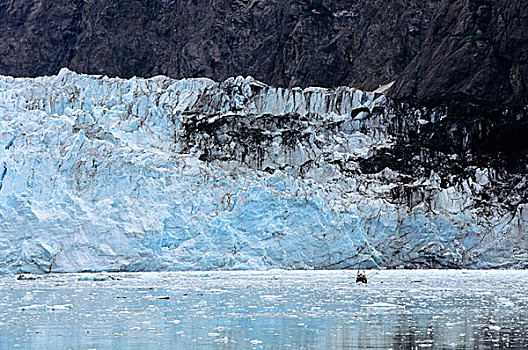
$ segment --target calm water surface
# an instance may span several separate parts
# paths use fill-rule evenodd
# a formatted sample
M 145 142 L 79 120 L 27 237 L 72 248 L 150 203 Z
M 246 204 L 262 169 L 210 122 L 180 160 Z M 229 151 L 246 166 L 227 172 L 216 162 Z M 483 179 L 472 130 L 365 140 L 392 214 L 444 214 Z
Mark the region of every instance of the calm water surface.
M 528 271 L 382 271 L 370 277 L 369 285 L 356 285 L 351 277 L 344 272 L 269 271 L 265 272 L 243 272 L 80 274 L 48 275 L 32 281 L 20 281 L 13 276 L 0 276 L 0 349 L 350 349 L 528 349 Z

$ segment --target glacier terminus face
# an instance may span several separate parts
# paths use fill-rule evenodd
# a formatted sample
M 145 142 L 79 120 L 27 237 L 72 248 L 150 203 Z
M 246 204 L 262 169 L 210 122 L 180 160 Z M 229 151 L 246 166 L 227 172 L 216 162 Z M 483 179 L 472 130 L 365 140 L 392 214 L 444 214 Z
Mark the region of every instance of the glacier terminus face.
M 493 168 L 476 168 L 468 175 L 447 182 L 433 170 L 425 176 L 411 178 L 398 170 L 398 165 L 367 171 L 368 158 L 393 148 L 407 130 L 416 130 L 441 121 L 443 114 L 411 111 L 406 115 L 397 114 L 383 95 L 346 87 L 294 89 L 272 88 L 251 78 L 236 77 L 220 83 L 207 79 L 176 80 L 165 77 L 122 79 L 77 74 L 64 69 L 57 76 L 34 78 L 0 77 L 0 272 L 152 271 L 156 270 L 393 268 L 398 267 L 459 267 L 478 268 L 526 266 L 528 205 L 523 203 L 508 211 L 498 203 L 483 205 L 478 201 L 497 177 Z

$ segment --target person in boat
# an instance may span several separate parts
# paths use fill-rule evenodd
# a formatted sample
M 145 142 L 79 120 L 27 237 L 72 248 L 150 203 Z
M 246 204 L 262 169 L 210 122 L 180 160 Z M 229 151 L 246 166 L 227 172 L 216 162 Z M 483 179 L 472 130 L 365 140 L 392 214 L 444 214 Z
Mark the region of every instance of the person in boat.
M 367 277 L 365 271 L 360 271 L 358 270 L 356 278 L 356 283 L 362 283 L 367 284 Z

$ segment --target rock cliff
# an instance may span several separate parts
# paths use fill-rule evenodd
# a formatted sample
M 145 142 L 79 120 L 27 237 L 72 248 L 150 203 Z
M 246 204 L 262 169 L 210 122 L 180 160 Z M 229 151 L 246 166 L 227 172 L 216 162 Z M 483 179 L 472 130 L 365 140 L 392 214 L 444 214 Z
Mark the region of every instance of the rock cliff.
M 521 107 L 528 104 L 528 2 L 513 0 L 460 0 L 447 2 L 439 7 L 430 25 L 423 45 L 420 52 L 406 68 L 399 78 L 394 90 L 393 96 L 402 99 L 413 99 L 421 104 L 434 105 L 444 104 L 459 108 L 453 108 L 462 116 L 474 112 L 492 111 L 506 107 Z
M 438 6 L 436 1 L 317 1 L 306 0 L 294 1 L 275 0 L 269 1 L 169 1 L 165 0 L 147 1 L 58 1 L 26 0 L 20 1 L 2 1 L 0 8 L 0 74 L 19 76 L 37 76 L 55 74 L 64 66 L 79 72 L 128 78 L 134 76 L 148 77 L 161 74 L 176 78 L 189 77 L 208 77 L 219 81 L 238 74 L 249 75 L 274 86 L 325 86 L 352 85 L 361 88 L 371 89 L 394 80 L 418 52 L 427 31 L 427 24 Z
M 397 80 L 391 96 L 429 105 L 451 104 L 455 101 L 496 107 L 525 105 L 527 101 L 527 60 L 528 4 L 521 0 L 433 0 L 421 1 L 399 0 L 298 0 L 244 1 L 210 0 L 206 1 L 132 0 L 128 1 L 2 0 L 0 4 L 0 74 L 16 76 L 38 76 L 56 74 L 63 66 L 79 72 L 128 78 L 134 76 L 150 77 L 160 74 L 176 78 L 191 77 L 206 77 L 219 80 L 238 75 L 250 75 L 273 86 L 315 86 L 332 87 L 346 85 L 368 90 Z

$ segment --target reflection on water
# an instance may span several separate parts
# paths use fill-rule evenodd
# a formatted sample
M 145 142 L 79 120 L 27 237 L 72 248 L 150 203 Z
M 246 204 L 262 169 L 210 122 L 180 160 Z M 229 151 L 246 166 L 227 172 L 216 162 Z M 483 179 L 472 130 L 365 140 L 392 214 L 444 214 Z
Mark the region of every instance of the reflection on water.
M 0 348 L 57 349 L 276 349 L 421 349 L 528 348 L 528 271 L 383 271 L 371 277 L 368 285 L 356 285 L 351 277 L 342 272 L 269 271 L 264 272 L 151 273 L 82 275 L 78 274 L 44 276 L 40 279 L 19 281 L 13 276 L 0 276 Z

